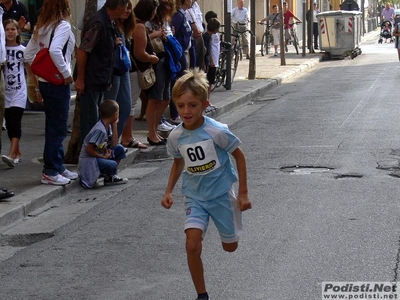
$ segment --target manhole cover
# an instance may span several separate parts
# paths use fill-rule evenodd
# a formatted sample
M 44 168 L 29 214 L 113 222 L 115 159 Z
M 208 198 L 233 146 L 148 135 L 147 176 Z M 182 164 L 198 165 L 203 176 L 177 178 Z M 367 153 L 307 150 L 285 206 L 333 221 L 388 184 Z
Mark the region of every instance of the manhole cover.
M 288 167 L 281 167 L 280 169 L 281 171 L 296 175 L 308 175 L 316 173 L 322 173 L 327 172 L 333 170 L 333 168 L 325 167 L 305 166 L 290 166 Z

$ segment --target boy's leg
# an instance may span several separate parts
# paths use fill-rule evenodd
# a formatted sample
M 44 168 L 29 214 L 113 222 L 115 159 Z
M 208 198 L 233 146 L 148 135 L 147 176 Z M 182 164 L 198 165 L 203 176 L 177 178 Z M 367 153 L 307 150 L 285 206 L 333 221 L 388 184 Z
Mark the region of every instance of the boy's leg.
M 209 214 L 203 206 L 205 202 L 192 199 L 186 197 L 185 202 L 185 207 L 186 215 L 184 228 L 186 235 L 186 248 L 188 265 L 195 288 L 199 295 L 206 293 L 203 264 L 201 259 L 202 249 L 202 241 L 207 229 L 209 222 Z
M 203 264 L 201 259 L 202 247 L 202 230 L 196 228 L 186 229 L 186 248 L 188 264 L 192 279 L 194 285 L 197 293 L 200 294 L 206 293 L 206 289 L 205 285 Z
M 233 189 L 217 198 L 209 202 L 213 204 L 213 206 L 208 208 L 208 210 L 219 232 L 221 238 L 222 244 L 223 249 L 228 252 L 233 252 L 237 249 L 238 245 L 239 237 L 242 232 L 242 212 L 238 208 L 238 203 Z
M 117 172 L 117 162 L 113 160 L 109 159 L 100 158 L 96 158 L 100 172 L 100 174 L 110 176 L 115 175 Z

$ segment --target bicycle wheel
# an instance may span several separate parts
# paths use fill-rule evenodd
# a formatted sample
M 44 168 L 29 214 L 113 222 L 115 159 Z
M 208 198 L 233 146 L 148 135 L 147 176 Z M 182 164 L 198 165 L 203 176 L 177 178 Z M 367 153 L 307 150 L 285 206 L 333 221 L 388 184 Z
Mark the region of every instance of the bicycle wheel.
M 238 51 L 234 51 L 232 54 L 231 71 L 231 83 L 233 83 L 234 79 L 234 78 L 236 74 L 237 69 L 240 55 Z
M 224 83 L 226 71 L 226 57 L 225 53 L 221 52 L 219 58 L 219 65 L 216 69 L 215 83 L 212 85 L 211 89 L 212 91 L 216 88 L 221 86 Z
M 264 54 L 267 54 L 266 49 L 265 45 L 266 47 L 267 37 L 266 38 L 267 33 L 265 31 L 262 37 L 261 44 L 261 55 L 264 56 Z
M 266 54 L 269 54 L 271 49 L 272 43 L 272 35 L 270 33 L 267 35 L 266 46 Z
M 297 54 L 299 54 L 299 44 L 298 39 L 296 34 L 294 34 L 293 37 L 293 45 L 295 48 Z

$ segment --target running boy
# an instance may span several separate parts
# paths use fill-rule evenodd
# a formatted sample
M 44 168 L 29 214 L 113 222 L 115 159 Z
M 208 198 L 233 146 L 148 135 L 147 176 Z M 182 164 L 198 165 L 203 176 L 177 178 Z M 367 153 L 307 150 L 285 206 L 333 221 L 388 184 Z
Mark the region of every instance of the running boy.
M 118 135 L 113 133 L 117 133 L 117 126 L 119 119 L 119 106 L 117 102 L 113 100 L 104 100 L 100 106 L 100 119 L 90 131 L 84 140 L 79 158 L 78 171 L 81 181 L 81 185 L 85 188 L 93 188 L 101 174 L 104 176 L 104 185 L 114 185 L 127 183 L 128 179 L 117 177 L 117 168 L 120 160 L 126 157 L 124 147 L 118 143 Z
M 170 133 L 167 144 L 168 151 L 173 155 L 174 159 L 167 187 L 161 205 L 169 210 L 173 203 L 172 191 L 182 172 L 183 176 L 182 192 L 185 197 L 186 218 L 184 227 L 186 235 L 186 249 L 189 269 L 199 299 L 209 299 L 206 289 L 201 255 L 202 249 L 202 241 L 207 229 L 211 216 L 220 234 L 223 249 L 228 252 L 233 252 L 237 249 L 239 237 L 242 231 L 241 212 L 253 207 L 247 195 L 247 174 L 245 157 L 240 147 L 240 140 L 230 132 L 227 126 L 203 115 L 203 112 L 209 103 L 207 99 L 208 83 L 204 72 L 198 69 L 186 72 L 182 77 L 178 79 L 172 91 L 172 95 L 183 123 L 179 125 Z M 231 162 L 229 154 L 235 159 L 239 178 L 239 188 L 237 200 L 234 193 L 233 184 L 238 179 Z

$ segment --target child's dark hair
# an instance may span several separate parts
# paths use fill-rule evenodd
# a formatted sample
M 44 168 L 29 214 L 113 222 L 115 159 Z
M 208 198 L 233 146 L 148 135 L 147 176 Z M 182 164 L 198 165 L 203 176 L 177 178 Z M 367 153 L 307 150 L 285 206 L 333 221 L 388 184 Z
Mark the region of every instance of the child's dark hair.
M 100 113 L 101 117 L 106 119 L 110 118 L 119 110 L 119 106 L 117 102 L 114 100 L 104 100 L 100 105 Z
M 18 30 L 18 34 L 16 38 L 16 42 L 20 45 L 22 43 L 22 39 L 20 33 L 21 32 L 19 24 L 16 20 L 12 19 L 7 19 L 3 21 L 4 30 L 8 24 L 13 24 L 16 28 Z
M 217 18 L 213 18 L 209 20 L 207 24 L 207 31 L 215 32 L 219 30 L 221 24 L 219 20 Z
M 217 18 L 217 14 L 213 11 L 209 11 L 205 14 L 205 19 L 207 24 L 208 23 L 210 19 L 215 18 Z

